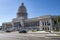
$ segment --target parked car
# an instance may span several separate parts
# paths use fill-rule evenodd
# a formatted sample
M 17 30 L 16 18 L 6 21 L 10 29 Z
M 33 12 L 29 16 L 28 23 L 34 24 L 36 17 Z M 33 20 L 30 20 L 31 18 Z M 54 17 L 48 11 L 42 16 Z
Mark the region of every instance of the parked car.
M 4 32 L 11 32 L 11 30 L 7 30 Z
M 27 31 L 25 30 L 20 30 L 19 33 L 27 33 Z
M 15 30 L 13 29 L 6 29 L 5 32 L 13 32 Z

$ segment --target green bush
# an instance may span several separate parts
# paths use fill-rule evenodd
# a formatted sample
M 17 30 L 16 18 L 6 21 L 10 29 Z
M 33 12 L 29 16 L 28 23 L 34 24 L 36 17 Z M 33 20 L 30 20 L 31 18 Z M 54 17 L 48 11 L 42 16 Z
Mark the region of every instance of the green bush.
M 47 32 L 51 32 L 49 30 L 45 30 Z
M 60 32 L 60 31 L 56 30 L 53 31 L 56 32 Z
M 39 30 L 36 29 L 31 31 L 36 32 Z

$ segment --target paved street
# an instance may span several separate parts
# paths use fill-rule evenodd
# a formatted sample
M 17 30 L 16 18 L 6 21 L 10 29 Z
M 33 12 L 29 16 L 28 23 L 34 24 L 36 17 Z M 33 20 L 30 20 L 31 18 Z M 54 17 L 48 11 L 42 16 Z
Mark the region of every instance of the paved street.
M 44 34 L 19 34 L 18 32 L 15 32 L 11 33 L 0 33 L 0 40 L 60 40 L 60 38 L 45 38 L 45 35 L 47 34 L 42 35 Z

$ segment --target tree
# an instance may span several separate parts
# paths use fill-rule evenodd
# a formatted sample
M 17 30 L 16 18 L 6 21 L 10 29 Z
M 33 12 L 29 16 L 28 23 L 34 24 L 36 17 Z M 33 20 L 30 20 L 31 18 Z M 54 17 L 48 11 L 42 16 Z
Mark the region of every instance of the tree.
M 57 16 L 57 24 L 60 29 L 60 24 L 59 26 L 60 22 L 60 16 Z
M 60 16 L 58 16 L 57 19 L 58 22 L 60 22 Z

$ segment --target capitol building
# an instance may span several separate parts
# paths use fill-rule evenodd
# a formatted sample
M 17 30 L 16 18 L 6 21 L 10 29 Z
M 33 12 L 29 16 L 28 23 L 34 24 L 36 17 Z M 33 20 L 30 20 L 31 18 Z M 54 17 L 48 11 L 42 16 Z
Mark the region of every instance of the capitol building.
M 3 31 L 12 29 L 17 30 L 23 30 L 21 29 L 30 30 L 42 30 L 40 31 L 46 30 L 50 30 L 51 31 L 59 29 L 58 28 L 58 26 L 54 24 L 54 20 L 55 20 L 57 16 L 47 15 L 41 16 L 34 18 L 28 18 L 28 15 L 27 10 L 24 4 L 25 3 L 21 3 L 21 7 L 20 5 L 16 14 L 17 17 L 12 19 L 12 20 L 13 21 L 9 22 L 2 23 L 2 29 Z

